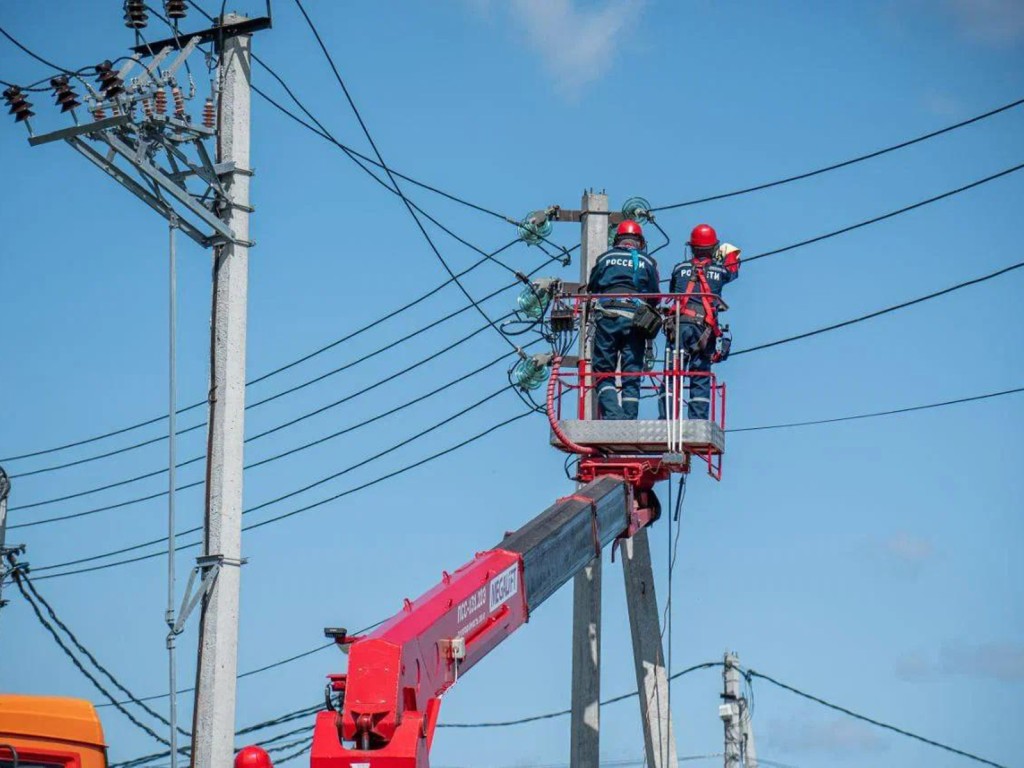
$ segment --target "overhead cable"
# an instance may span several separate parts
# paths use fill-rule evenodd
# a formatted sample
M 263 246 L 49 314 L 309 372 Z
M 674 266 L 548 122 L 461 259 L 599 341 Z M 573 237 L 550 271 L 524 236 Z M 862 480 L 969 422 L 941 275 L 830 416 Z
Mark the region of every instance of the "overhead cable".
M 129 720 L 135 726 L 157 741 L 165 745 L 169 745 L 168 741 L 138 719 L 123 705 L 115 703 L 117 699 L 82 663 L 68 646 L 53 626 L 44 616 L 39 606 L 25 586 L 26 576 L 20 569 L 14 571 L 14 580 L 16 585 L 40 623 L 76 668 L 92 683 L 94 687 L 121 711 Z
M 866 716 L 813 695 L 753 670 L 748 670 L 743 673 L 749 677 L 761 679 L 801 697 L 856 719 L 954 754 L 996 768 L 1007 768 L 1009 767 L 984 758 L 972 753 L 961 750 Z
M 946 288 L 863 315 L 806 332 L 776 340 L 733 352 L 731 356 L 736 356 L 777 346 L 825 333 L 849 326 L 931 300 L 956 291 L 968 287 L 997 278 L 1011 272 L 1024 267 L 1024 262 L 1019 262 L 985 275 L 955 284 Z
M 363 460 L 317 480 L 312 483 L 242 511 L 244 515 L 260 510 L 337 478 L 387 455 L 453 422 L 462 416 L 503 394 L 507 389 L 503 387 L 495 392 L 462 409 L 458 412 L 435 423 L 416 434 L 402 440 Z M 85 563 L 106 557 L 124 553 L 167 541 L 167 536 L 150 541 L 105 553 L 101 555 L 81 558 L 55 566 L 34 567 L 35 572 L 45 571 L 64 566 Z M 196 526 L 177 533 L 178 537 L 202 531 L 204 526 Z M 196 546 L 196 542 L 185 546 Z M 254 526 L 246 526 L 244 530 Z
M 354 156 L 394 175 L 417 186 L 477 211 L 508 222 L 513 223 L 506 215 L 465 199 L 404 174 L 392 168 L 388 168 L 381 162 L 359 152 L 339 142 L 335 142 L 342 149 L 350 153 Z M 265 62 L 253 52 L 252 58 L 265 69 L 288 91 L 289 95 L 308 117 L 313 120 L 323 133 L 325 139 L 329 133 L 323 125 L 301 104 L 281 77 Z M 188 0 L 190 5 L 212 22 L 216 19 L 194 0 Z
M 337 647 L 336 642 L 332 641 L 293 655 L 238 674 L 236 679 L 242 679 L 280 667 L 315 654 L 332 647 Z M 372 630 L 384 623 L 385 619 L 357 630 L 354 634 L 359 635 Z M 169 697 L 168 692 L 139 698 L 138 701 L 152 701 Z M 182 694 L 194 691 L 194 687 L 178 689 L 175 693 Z M 98 708 L 113 705 L 108 703 L 106 704 L 96 704 Z
M 249 443 L 318 415 L 356 398 L 404 375 L 442 356 L 451 350 L 478 335 L 487 329 L 485 325 L 458 339 L 437 352 L 427 356 L 387 377 L 380 378 L 343 397 L 244 439 L 244 443 Z M 162 468 L 138 474 L 134 476 L 62 496 L 11 508 L 15 511 L 38 507 L 82 497 L 164 474 L 167 470 Z M 91 515 L 100 512 L 131 505 L 166 495 L 166 490 L 159 493 L 144 496 L 79 512 L 13 525 L 8 527 L 24 527 Z M 351 428 L 358 428 L 419 402 L 429 395 L 407 401 L 381 415 L 358 423 Z M 177 463 L 176 468 L 182 468 L 201 461 L 206 457 L 202 454 Z M 202 485 L 205 480 L 199 480 L 176 487 L 179 491 Z M 442 391 L 461 382 L 460 378 L 451 380 L 437 391 Z M 246 464 L 245 469 L 265 464 L 267 460 Z M 314 441 L 302 445 L 300 449 L 319 444 Z M 507 357 L 511 353 L 506 353 L 485 368 Z M 274 458 L 282 458 L 290 454 L 285 452 Z M 478 369 L 467 376 L 480 372 Z
M 524 717 L 512 720 L 472 723 L 438 723 L 437 728 L 473 729 L 506 727 L 562 717 L 571 713 L 571 708 L 552 712 Z M 715 661 L 693 665 L 669 676 L 669 681 L 675 680 L 695 671 L 725 666 L 723 662 Z M 638 691 L 633 691 L 600 702 L 600 706 L 605 706 L 638 696 Z
M 453 281 L 449 278 L 437 286 L 397 309 L 391 310 L 349 333 L 301 357 L 247 382 L 247 387 L 259 383 L 311 359 L 378 326 L 379 324 L 408 310 L 433 296 Z M 9 457 L 0 458 L 0 462 L 8 462 L 31 458 L 81 446 L 126 433 L 130 431 L 161 422 L 167 418 L 166 414 L 132 424 L 128 426 L 94 436 L 48 448 Z M 207 400 L 201 400 L 178 409 L 176 413 L 181 415 L 197 408 L 207 405 Z M 459 273 L 459 277 L 467 274 L 484 263 L 487 259 L 481 259 Z M 166 435 L 128 447 L 128 450 L 165 439 Z M 491 254 L 499 253 L 520 242 L 518 238 L 506 244 Z M 46 469 L 59 469 L 68 466 L 74 466 L 81 462 L 70 462 Z M 99 457 L 103 458 L 123 452 L 123 450 L 110 452 Z M 471 305 L 467 305 L 463 311 L 471 309 Z
M 734 191 L 652 208 L 652 212 L 666 211 L 743 195 L 780 186 L 846 167 L 896 151 L 956 130 L 1018 107 L 1024 103 L 1024 99 L 1019 99 L 1002 106 L 946 127 L 888 147 L 814 170 L 774 181 Z
M 505 335 L 473 297 L 458 278 L 436 246 L 410 202 L 402 190 L 395 176 L 386 165 L 383 157 L 352 98 L 350 93 L 316 27 L 310 18 L 300 0 L 294 0 L 313 34 L 349 104 L 364 134 L 386 173 L 421 233 L 438 260 L 460 290 L 503 341 L 516 350 L 516 344 Z
M 780 248 L 757 254 L 744 259 L 745 263 L 786 252 L 828 239 L 867 226 L 883 221 L 953 196 L 1014 173 L 1024 168 L 1024 164 L 1019 164 L 999 172 L 949 191 L 901 208 L 843 228 L 796 243 Z
M 242 528 L 248 530 L 278 521 L 334 501 L 391 479 L 458 450 L 484 437 L 532 414 L 530 410 L 499 422 L 467 439 L 415 462 L 329 497 L 284 514 Z M 166 557 L 166 551 L 157 551 L 128 559 L 100 565 L 36 577 L 36 581 L 57 578 L 116 567 L 157 557 Z M 152 541 L 77 561 L 94 560 L 164 542 L 166 537 Z M 34 567 L 35 571 L 64 567 L 73 564 L 69 562 L 50 566 Z M 184 549 L 200 546 L 200 541 L 180 547 Z M 400 445 L 391 447 L 396 450 Z
M 985 400 L 1024 392 L 1024 386 L 1010 389 L 927 404 L 846 416 L 806 421 L 792 422 L 737 428 L 728 428 L 725 432 L 734 433 L 764 431 L 822 425 L 908 413 L 944 407 L 965 403 Z

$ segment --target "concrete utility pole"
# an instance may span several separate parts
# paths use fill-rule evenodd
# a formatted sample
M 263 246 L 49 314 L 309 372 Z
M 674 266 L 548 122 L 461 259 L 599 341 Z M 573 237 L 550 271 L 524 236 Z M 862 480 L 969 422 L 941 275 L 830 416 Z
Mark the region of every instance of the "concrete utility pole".
M 723 682 L 724 688 L 722 696 L 723 702 L 719 708 L 719 713 L 724 725 L 724 768 L 740 768 L 742 755 L 741 706 L 742 698 L 740 688 L 739 658 L 735 653 L 727 652 L 724 656 Z
M 232 764 L 234 748 L 237 654 L 241 553 L 241 517 L 242 513 L 248 246 L 240 243 L 249 240 L 251 34 L 242 34 L 225 39 L 219 67 L 220 82 L 218 163 L 234 164 L 224 180 L 229 207 L 220 215 L 235 234 L 237 240 L 220 246 L 214 251 L 211 382 L 209 400 L 207 474 L 203 568 L 218 568 L 217 576 L 202 605 L 192 744 L 193 768 L 221 768 Z M 242 17 L 227 15 L 221 24 L 243 21 Z
M 631 631 L 641 716 L 644 732 L 647 767 L 652 768 L 677 768 L 678 762 L 669 697 L 669 683 L 664 656 L 647 529 L 645 527 L 623 542 L 621 551 L 627 604 Z
M 599 768 L 601 605 L 601 591 L 602 565 L 600 557 L 595 557 L 574 579 L 573 587 L 572 674 L 570 768 Z M 605 193 L 584 192 L 581 205 L 581 240 L 580 283 L 585 286 L 592 268 L 600 254 L 607 250 L 608 198 Z M 579 357 L 589 359 L 588 340 L 585 333 L 580 333 Z M 593 418 L 596 398 L 592 395 L 585 404 L 585 419 Z

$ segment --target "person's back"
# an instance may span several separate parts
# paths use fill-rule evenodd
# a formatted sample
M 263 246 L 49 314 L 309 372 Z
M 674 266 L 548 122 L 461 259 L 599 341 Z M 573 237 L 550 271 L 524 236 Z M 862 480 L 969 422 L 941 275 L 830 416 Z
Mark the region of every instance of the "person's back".
M 633 320 L 641 300 L 624 297 L 595 300 L 595 326 L 592 368 L 595 374 L 601 416 L 606 419 L 637 419 L 639 408 L 640 380 L 638 376 L 622 376 L 621 401 L 614 376 L 609 375 L 620 369 L 623 373 L 641 373 L 647 338 L 643 332 L 633 326 Z M 628 219 L 618 226 L 613 248 L 599 256 L 589 276 L 588 291 L 592 294 L 656 294 L 659 290 L 659 279 L 656 261 L 645 252 L 645 243 L 640 225 Z M 656 304 L 656 299 L 647 299 L 650 306 Z
M 680 296 L 669 304 L 670 313 L 665 326 L 670 345 L 685 357 L 690 396 L 687 416 L 692 419 L 707 419 L 709 410 L 710 376 L 711 365 L 719 360 L 715 353 L 716 340 L 722 333 L 718 323 L 718 302 L 724 286 L 738 277 L 740 265 L 740 250 L 734 246 L 719 242 L 715 230 L 707 224 L 701 224 L 694 228 L 689 243 L 693 257 L 674 266 L 668 292 Z M 659 408 L 663 419 L 666 411 L 664 389 Z

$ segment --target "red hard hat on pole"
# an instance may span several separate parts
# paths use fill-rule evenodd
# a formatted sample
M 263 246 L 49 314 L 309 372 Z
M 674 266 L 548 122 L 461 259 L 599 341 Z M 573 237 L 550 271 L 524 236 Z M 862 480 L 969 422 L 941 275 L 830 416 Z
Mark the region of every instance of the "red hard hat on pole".
M 692 248 L 711 248 L 719 243 L 716 231 L 710 225 L 704 224 L 699 224 L 691 232 L 689 244 Z
M 273 768 L 272 761 L 268 753 L 263 748 L 253 745 L 242 748 L 237 754 L 234 761 L 234 768 Z
M 643 234 L 642 229 L 639 223 L 633 220 L 626 219 L 619 224 L 616 231 L 616 238 L 627 236 L 643 239 Z

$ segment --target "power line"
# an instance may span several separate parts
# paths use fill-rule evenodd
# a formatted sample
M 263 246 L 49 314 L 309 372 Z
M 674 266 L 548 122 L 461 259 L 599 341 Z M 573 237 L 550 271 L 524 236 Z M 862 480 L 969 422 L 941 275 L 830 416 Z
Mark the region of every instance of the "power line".
M 253 669 L 237 675 L 237 679 L 242 679 L 283 666 L 309 656 L 338 645 L 333 641 L 326 643 L 294 655 Z M 372 630 L 384 623 L 388 619 L 383 619 L 358 630 L 353 634 L 360 635 Z M 164 693 L 139 698 L 138 701 L 152 701 L 167 698 L 170 694 Z M 182 694 L 194 691 L 194 687 L 178 689 L 175 693 Z M 96 704 L 97 708 L 112 706 L 112 704 Z
M 295 0 L 296 4 L 311 30 L 330 66 L 333 73 L 376 156 L 421 233 L 438 260 L 460 290 L 504 342 L 516 350 L 516 344 L 504 334 L 472 296 L 455 274 L 434 243 L 408 199 L 402 191 L 398 181 L 385 163 L 383 157 L 352 98 L 350 93 L 316 27 L 310 18 L 300 0 Z
M 946 127 L 888 147 L 844 161 L 786 178 L 734 191 L 653 208 L 654 212 L 670 210 L 729 198 L 776 187 L 812 177 L 849 166 L 893 152 L 956 130 L 1010 110 L 1024 104 L 1024 99 L 1020 99 L 973 117 Z
M 165 717 L 148 706 L 119 681 L 89 650 L 78 638 L 75 634 L 59 617 L 51 605 L 38 591 L 26 573 L 21 573 L 22 579 L 36 601 L 45 608 L 50 620 L 60 628 L 78 651 L 84 655 L 100 673 L 106 677 L 120 692 L 128 697 L 126 703 L 134 703 L 156 720 L 169 727 L 170 723 Z M 178 732 L 187 737 L 191 737 L 190 733 L 178 727 Z
M 820 425 L 900 414 L 949 406 L 1000 397 L 1024 392 L 1024 386 L 1000 391 L 921 405 L 854 415 L 809 421 L 793 422 L 728 429 L 729 433 L 764 431 Z M 335 644 L 331 642 L 260 668 L 239 675 L 240 678 L 258 673 L 316 653 L 334 645 Z M 144 701 L 166 697 L 166 693 L 142 699 Z M 357 632 L 361 634 L 380 625 L 383 621 Z M 185 693 L 194 689 L 188 688 L 178 692 Z M 101 704 L 97 706 L 110 706 L 110 704 Z
M 476 723 L 438 723 L 437 728 L 473 729 L 506 727 L 557 718 L 570 714 L 571 708 L 552 712 L 524 717 L 512 720 Z M 669 681 L 678 679 L 695 671 L 723 666 L 723 662 L 713 661 L 694 665 L 671 675 Z M 634 691 L 599 702 L 601 707 L 605 706 L 635 697 L 639 695 L 638 691 Z
M 945 407 L 953 405 L 990 399 L 1024 392 L 1024 386 L 1011 389 L 921 405 L 833 418 L 747 427 L 726 429 L 728 433 L 736 433 L 773 430 L 821 425 L 879 417 L 894 415 Z
M 745 263 L 792 250 L 825 240 L 854 230 L 880 222 L 964 192 L 1020 170 L 1024 168 L 1024 164 L 1020 164 L 941 194 L 918 202 L 876 217 L 809 239 L 777 249 L 761 253 L 744 259 Z
M 472 305 L 467 305 L 429 324 L 425 324 L 402 337 L 314 378 L 308 379 L 277 393 L 246 405 L 246 410 L 252 409 L 299 390 L 349 369 L 378 355 L 391 350 L 470 309 Z M 254 441 L 323 412 L 412 370 L 447 352 L 488 328 L 484 325 L 436 353 L 345 398 L 309 412 L 277 426 L 246 438 L 246 442 Z M 77 492 L 14 507 L 12 511 L 27 509 L 70 500 L 163 474 L 168 470 L 162 468 L 117 481 Z M 13 476 L 18 478 L 46 471 L 52 471 L 125 452 L 167 439 L 166 434 L 87 459 Z M 91 510 L 83 514 L 88 514 L 159 497 L 147 496 L 132 501 Z M 511 283 L 485 296 L 481 301 L 487 301 L 519 284 Z M 203 427 L 205 422 L 178 430 L 175 434 L 180 436 Z M 204 458 L 199 456 L 177 464 L 175 468 L 181 468 Z M 549 263 L 550 258 L 529 272 L 527 276 L 532 276 Z M 510 314 L 503 315 L 501 319 L 509 318 Z M 194 487 L 195 483 L 182 488 Z
M 317 480 L 310 484 L 249 508 L 243 509 L 243 515 L 255 512 L 316 487 L 372 462 L 446 425 L 504 393 L 507 388 L 503 386 L 499 390 L 464 408 L 455 414 L 439 421 L 416 434 L 404 439 L 381 451 L 359 462 Z M 102 555 L 86 557 L 54 566 L 36 567 L 35 571 L 44 571 L 64 566 L 83 563 L 165 542 L 168 537 L 162 537 L 150 541 L 106 553 Z M 183 536 L 203 530 L 202 525 L 177 532 L 176 536 Z M 254 526 L 246 526 L 244 530 Z M 194 544 L 184 546 L 196 546 Z
M 397 309 L 391 310 L 357 329 L 299 358 L 281 366 L 248 382 L 247 387 L 259 383 L 313 358 L 376 327 L 390 318 L 395 317 L 431 297 L 452 282 L 450 278 L 437 286 Z M 0 462 L 11 462 L 56 452 L 99 441 L 163 421 L 167 416 L 161 415 L 121 428 L 88 438 L 59 445 L 54 447 L 3 458 Z M 207 400 L 201 400 L 176 410 L 178 416 L 207 404 Z M 479 267 L 487 259 L 481 259 L 459 273 L 460 277 Z M 517 238 L 491 253 L 496 255 L 521 241 Z M 58 469 L 76 464 L 73 462 L 52 467 L 46 469 Z M 130 449 L 150 444 L 150 440 L 127 448 Z M 99 457 L 103 458 L 120 452 L 115 451 Z M 155 440 L 166 440 L 166 434 Z M 463 311 L 471 309 L 471 305 L 467 305 Z M 518 283 L 508 285 L 504 290 Z M 434 323 L 444 322 L 442 318 Z
M 995 768 L 1008 768 L 1003 765 L 970 753 L 927 738 L 860 714 L 825 700 L 752 670 L 744 672 L 748 677 L 761 679 L 801 697 L 852 717 L 856 719 L 893 732 L 943 750 Z
M 52 69 L 64 74 L 75 75 L 84 70 L 75 71 L 64 68 L 49 61 L 30 49 L 15 38 L 0 25 L 0 34 L 6 38 L 14 45 L 30 57 Z M 95 68 L 90 67 L 83 71 Z
M 1019 262 L 983 276 L 964 281 L 940 290 L 863 315 L 806 332 L 736 351 L 731 354 L 736 356 L 777 346 L 814 336 L 849 326 L 915 305 L 1007 274 L 1024 266 L 1024 262 Z
M 513 224 L 519 223 L 503 214 L 406 175 L 352 148 L 337 141 L 317 118 L 307 110 L 280 76 L 265 62 L 253 53 L 252 58 L 282 85 L 299 108 L 315 123 L 320 131 L 316 131 L 309 125 L 305 126 L 324 137 L 352 156 L 377 167 L 417 186 L 477 211 Z M 212 22 L 216 19 L 193 0 L 188 0 L 190 5 Z M 287 111 L 264 94 L 260 92 L 262 96 L 279 109 Z M 289 113 L 292 118 L 303 122 L 299 118 Z M 395 192 L 394 188 L 388 188 Z
M 133 714 L 122 705 L 115 703 L 116 699 L 94 675 L 88 670 L 84 666 L 67 645 L 53 626 L 49 623 L 23 583 L 27 579 L 20 569 L 14 571 L 14 580 L 16 585 L 42 626 L 51 636 L 64 653 L 74 665 L 93 685 L 103 695 L 117 707 L 134 725 L 160 743 L 167 745 L 170 743 L 151 728 L 137 719 Z
M 246 438 L 244 442 L 249 443 L 311 418 L 354 399 L 418 368 L 440 357 L 486 330 L 487 326 L 482 326 L 436 352 L 386 377 L 382 378 L 339 399 Z M 472 376 L 506 358 L 511 353 L 507 353 L 487 365 L 450 381 L 432 392 L 408 401 L 375 417 L 370 418 L 325 438 L 308 442 L 290 451 L 283 452 L 273 457 L 246 464 L 245 469 L 254 468 L 321 443 L 330 438 L 361 427 L 419 402 L 434 394 L 457 384 L 464 378 Z M 16 507 L 12 511 L 27 509 L 78 498 L 164 474 L 167 470 L 163 468 L 145 472 L 128 478 L 63 496 Z M 128 506 L 164 496 L 167 490 L 156 493 L 82 511 L 9 526 L 10 528 L 31 526 L 92 515 L 101 512 Z M 206 454 L 202 454 L 176 464 L 176 468 L 181 468 L 203 460 Z M 205 480 L 199 480 L 179 486 L 175 489 L 181 491 L 202 485 Z
M 469 438 L 420 460 L 324 499 L 276 517 L 242 528 L 248 530 L 275 522 L 347 496 L 405 473 L 460 449 L 527 416 L 532 415 L 532 411 L 527 411 L 499 422 Z M 73 575 L 106 569 L 153 558 L 167 556 L 165 551 L 157 551 L 149 554 L 111 563 L 36 577 L 36 581 Z M 131 547 L 76 561 L 34 568 L 35 572 L 63 567 L 86 560 L 94 560 L 160 543 L 167 539 L 161 538 Z M 200 542 L 195 542 L 179 547 L 183 549 L 199 546 Z M 391 450 L 401 447 L 403 443 L 393 446 Z M 190 529 L 194 532 L 199 529 Z

